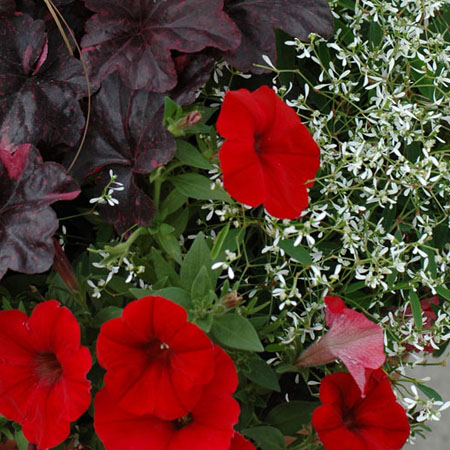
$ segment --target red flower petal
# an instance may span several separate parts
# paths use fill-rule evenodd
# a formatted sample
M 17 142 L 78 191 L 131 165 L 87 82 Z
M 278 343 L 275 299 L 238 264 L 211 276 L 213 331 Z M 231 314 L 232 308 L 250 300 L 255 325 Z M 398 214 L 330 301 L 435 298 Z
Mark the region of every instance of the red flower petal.
M 249 441 L 244 438 L 241 434 L 236 432 L 232 439 L 231 444 L 229 450 L 256 450 L 256 447 Z
M 90 383 L 85 377 L 91 366 L 91 357 L 87 348 L 80 345 L 80 330 L 76 319 L 68 309 L 60 306 L 56 300 L 49 300 L 36 306 L 29 319 L 26 315 L 16 310 L 0 311 L 0 414 L 21 424 L 26 438 L 41 448 L 55 447 L 69 435 L 71 422 L 81 416 L 90 405 Z
M 339 297 L 325 297 L 326 307 L 326 323 L 331 329 L 318 341 L 313 344 L 301 355 L 296 364 L 300 366 L 311 366 L 329 363 L 339 358 L 346 366 L 354 378 L 363 395 L 367 389 L 367 381 L 372 371 L 381 367 L 385 360 L 383 334 L 382 328 L 368 319 L 362 314 L 349 308 L 346 308 L 344 302 Z
M 110 392 L 106 387 L 97 394 L 95 401 L 95 412 L 94 423 L 96 431 L 105 446 L 106 450 L 216 450 L 229 450 L 230 442 L 234 432 L 233 427 L 237 422 L 239 413 L 239 405 L 231 396 L 230 388 L 236 387 L 237 375 L 231 358 L 222 350 L 218 347 L 214 347 L 214 377 L 204 388 L 200 399 L 186 415 L 170 421 L 161 419 L 153 415 L 137 415 L 127 411 L 118 406 Z
M 222 146 L 219 154 L 225 189 L 237 200 L 250 206 L 256 206 L 263 203 L 269 213 L 278 218 L 297 218 L 308 203 L 307 186 L 312 187 L 312 182 L 306 185 L 307 181 L 313 179 L 319 167 L 319 148 L 293 109 L 289 107 L 266 85 L 252 92 L 243 89 L 227 92 L 217 123 L 217 130 L 226 140 Z
M 366 397 L 361 396 L 358 387 L 350 374 L 341 372 L 326 376 L 322 381 L 320 392 L 321 406 L 314 411 L 312 421 L 321 441 L 327 450 L 340 450 L 344 448 L 360 450 L 397 450 L 402 447 L 409 435 L 410 429 L 407 417 L 403 408 L 397 403 L 388 378 L 383 370 L 379 369 L 373 372 Z
M 161 297 L 146 297 L 127 304 L 121 318 L 111 320 L 102 326 L 97 343 L 98 362 L 107 370 L 104 380 L 106 386 L 119 402 L 121 407 L 137 415 L 150 414 L 169 420 L 185 415 L 197 401 L 205 384 L 209 382 L 213 375 L 213 346 L 206 334 L 195 325 L 187 322 L 187 314 L 181 306 Z

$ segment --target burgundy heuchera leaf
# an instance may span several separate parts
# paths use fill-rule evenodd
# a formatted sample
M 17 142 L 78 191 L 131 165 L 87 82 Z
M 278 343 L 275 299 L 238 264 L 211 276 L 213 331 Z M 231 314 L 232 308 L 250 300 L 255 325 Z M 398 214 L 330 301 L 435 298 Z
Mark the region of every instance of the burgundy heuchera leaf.
M 192 54 L 211 46 L 224 51 L 236 48 L 240 42 L 240 33 L 233 21 L 223 12 L 223 0 L 178 0 L 164 1 L 144 0 L 130 0 L 126 2 L 119 0 L 86 0 L 86 6 L 97 13 L 86 24 L 87 33 L 82 40 L 82 47 L 87 60 L 92 81 L 98 84 L 109 74 L 118 71 L 125 84 L 133 89 L 146 89 L 157 92 L 167 92 L 176 85 L 177 76 L 171 53 L 171 49 Z
M 311 345 L 300 357 L 295 364 L 299 366 L 312 366 L 324 364 L 340 359 L 346 366 L 358 385 L 363 395 L 365 394 L 370 373 L 379 368 L 385 361 L 383 333 L 381 326 L 370 321 L 363 314 L 346 307 L 342 299 L 335 297 L 325 297 L 326 309 L 326 323 L 331 329 L 318 341 Z
M 54 246 L 52 237 L 58 226 L 56 215 L 49 205 L 57 200 L 70 200 L 76 197 L 80 192 L 77 184 L 71 177 L 67 176 L 62 166 L 52 162 L 43 162 L 38 150 L 31 145 L 26 144 L 15 148 L 13 152 L 0 147 L 0 280 L 8 269 L 26 273 L 39 273 L 48 270 L 52 263 L 54 255 Z
M 275 63 L 276 55 L 274 29 L 280 29 L 293 36 L 297 37 L 303 41 L 309 41 L 309 33 L 315 33 L 329 39 L 333 32 L 333 20 L 327 0 L 225 0 L 225 11 L 236 23 L 242 34 L 240 46 L 225 53 L 225 58 L 235 67 L 243 72 L 251 71 L 255 73 L 262 73 L 261 69 L 253 67 L 254 63 L 265 64 L 261 56 L 266 55 Z
M 153 215 L 154 209 L 152 202 L 135 184 L 134 174 L 146 174 L 169 161 L 175 152 L 175 142 L 173 136 L 162 126 L 164 95 L 143 90 L 133 91 L 124 86 L 118 74 L 112 74 L 103 82 L 100 90 L 93 99 L 92 118 L 87 138 L 80 156 L 73 170 L 74 176 L 81 180 L 90 174 L 98 173 L 99 195 L 110 179 L 108 175 L 110 168 L 117 176 L 117 181 L 124 185 L 124 190 L 114 192 L 113 197 L 119 200 L 119 204 L 113 207 L 107 205 L 100 205 L 100 212 L 109 223 L 113 223 L 118 232 L 122 233 L 136 223 L 142 226 L 148 225 Z
M 15 9 L 15 4 L 14 0 L 0 0 L 0 16 L 6 15 L 10 15 L 14 13 Z
M 86 82 L 80 61 L 70 56 L 62 41 L 55 32 L 47 38 L 43 21 L 33 19 L 25 13 L 18 16 L 0 19 L 0 135 L 3 141 L 8 140 L 13 144 L 18 145 L 29 143 L 37 145 L 41 140 L 50 145 L 61 144 L 74 145 L 78 142 L 84 123 L 84 117 L 78 102 L 79 99 L 86 95 Z

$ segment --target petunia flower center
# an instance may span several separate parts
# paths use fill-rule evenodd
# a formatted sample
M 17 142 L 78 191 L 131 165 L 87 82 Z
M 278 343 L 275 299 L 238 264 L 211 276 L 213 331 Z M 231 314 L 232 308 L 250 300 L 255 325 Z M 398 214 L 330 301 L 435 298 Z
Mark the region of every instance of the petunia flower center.
M 254 145 L 255 151 L 257 154 L 261 154 L 262 152 L 262 146 L 263 136 L 260 134 L 255 134 L 254 137 Z
M 175 426 L 176 429 L 181 429 L 189 425 L 193 422 L 193 417 L 191 413 L 188 413 L 188 414 L 180 418 L 174 420 L 173 422 Z
M 344 409 L 343 414 L 343 421 L 344 425 L 348 430 L 352 431 L 356 431 L 359 427 L 356 420 L 352 409 Z
M 39 381 L 48 386 L 54 385 L 61 377 L 63 372 L 62 366 L 54 353 L 48 352 L 38 353 L 34 360 L 35 368 L 35 372 L 39 379 Z
M 154 339 L 145 345 L 145 350 L 146 354 L 149 361 L 157 359 L 161 360 L 162 359 L 167 359 L 170 355 L 170 346 L 163 342 L 158 339 Z

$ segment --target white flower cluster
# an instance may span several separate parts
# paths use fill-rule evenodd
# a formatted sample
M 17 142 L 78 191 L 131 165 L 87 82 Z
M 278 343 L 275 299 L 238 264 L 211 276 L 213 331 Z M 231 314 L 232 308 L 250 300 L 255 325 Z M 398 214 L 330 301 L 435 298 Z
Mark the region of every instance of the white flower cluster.
M 328 43 L 316 36 L 309 45 L 296 39 L 285 43 L 296 48 L 298 59 L 306 66 L 317 65 L 319 85 L 306 78 L 304 92 L 296 99 L 285 99 L 290 106 L 297 108 L 322 150 L 320 170 L 310 207 L 297 222 L 288 224 L 267 222 L 267 234 L 275 238 L 264 248 L 278 254 L 278 240 L 289 235 L 298 244 L 307 245 L 315 263 L 304 271 L 313 287 L 331 288 L 339 276 L 353 277 L 376 291 L 376 298 L 393 291 L 400 278 L 409 280 L 412 286 L 434 288 L 445 284 L 449 265 L 449 244 L 438 246 L 433 242 L 439 227 L 449 227 L 450 170 L 449 152 L 438 149 L 450 115 L 450 44 L 439 31 L 427 26 L 444 2 L 431 5 L 426 2 L 393 0 L 389 2 L 361 0 L 355 3 L 355 11 L 345 10 L 339 18 L 346 26 L 337 29 L 336 39 Z M 333 99 L 331 111 L 320 112 L 306 101 L 314 93 L 313 103 L 320 96 Z M 331 241 L 338 243 L 337 248 L 327 252 L 317 243 Z M 323 53 L 332 55 L 330 62 L 324 61 Z M 338 2 L 332 1 L 335 11 Z

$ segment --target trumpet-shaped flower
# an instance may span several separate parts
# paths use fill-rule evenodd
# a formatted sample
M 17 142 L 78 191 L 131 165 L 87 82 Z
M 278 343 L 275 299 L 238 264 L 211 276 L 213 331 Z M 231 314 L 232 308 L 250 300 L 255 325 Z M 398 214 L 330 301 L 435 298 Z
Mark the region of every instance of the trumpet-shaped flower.
M 350 374 L 343 372 L 334 373 L 325 377 L 322 381 L 320 389 L 320 399 L 323 404 L 314 411 L 312 421 L 314 427 L 326 450 L 341 450 L 345 449 L 358 450 L 400 450 L 410 434 L 410 427 L 405 411 L 401 405 L 397 403 L 388 378 L 381 368 L 371 373 L 366 396 L 362 397 L 359 388 Z
M 268 212 L 275 217 L 291 219 L 298 217 L 308 204 L 307 187 L 312 187 L 312 181 L 320 165 L 319 156 L 320 150 L 307 129 L 293 109 L 285 104 L 270 87 L 264 86 L 253 92 L 243 89 L 227 92 L 222 107 L 217 123 L 217 129 L 220 135 L 226 139 L 219 154 L 224 186 L 231 196 L 242 203 L 254 207 L 263 203 Z
M 76 420 L 88 409 L 90 402 L 90 383 L 85 376 L 91 367 L 91 358 L 88 348 L 80 345 L 80 328 L 73 314 L 53 299 L 36 305 L 30 317 L 18 310 L 0 311 L 0 414 L 21 424 L 26 438 L 40 449 L 55 447 L 69 435 L 71 422 Z
M 324 336 L 305 350 L 295 364 L 299 366 L 312 366 L 324 364 L 340 359 L 346 366 L 364 395 L 367 388 L 367 381 L 372 371 L 381 367 L 385 360 L 383 336 L 382 328 L 365 317 L 363 314 L 346 307 L 342 299 L 335 297 L 325 297 L 326 309 L 326 325 L 331 327 Z

